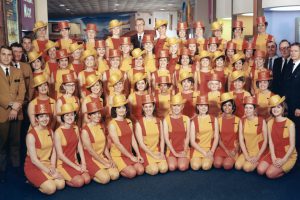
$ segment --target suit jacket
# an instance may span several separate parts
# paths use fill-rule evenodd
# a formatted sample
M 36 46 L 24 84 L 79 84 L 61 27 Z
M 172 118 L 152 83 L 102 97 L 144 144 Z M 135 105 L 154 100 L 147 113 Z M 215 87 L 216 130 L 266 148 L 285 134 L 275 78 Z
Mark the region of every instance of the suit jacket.
M 300 86 L 300 64 L 298 64 L 298 65 L 294 71 L 295 72 L 292 72 L 293 68 L 293 62 L 289 62 L 287 66 L 286 72 L 284 78 L 284 86 L 283 95 L 286 96 L 286 100 L 288 107 L 289 116 L 293 116 L 296 108 L 300 108 L 300 94 L 299 90 Z
M 134 49 L 137 48 L 143 49 L 142 46 L 142 40 L 140 44 L 139 42 L 138 37 L 138 34 L 136 34 L 131 37 L 131 42 L 133 45 Z
M 11 76 L 7 77 L 2 69 L 0 71 L 0 122 L 3 123 L 7 121 L 9 116 L 10 110 L 8 106 L 10 102 L 18 102 L 22 104 L 23 104 L 25 93 L 25 86 L 22 72 L 21 70 L 11 66 L 10 69 L 10 75 Z M 21 120 L 23 116 L 22 115 L 22 109 L 20 109 L 18 117 L 19 120 Z
M 25 96 L 24 103 L 29 103 L 32 99 L 34 91 L 33 84 L 33 75 L 31 67 L 28 63 L 20 62 L 20 69 L 22 72 L 24 80 L 26 91 Z
M 288 65 L 283 66 L 283 68 L 281 71 L 283 59 L 282 57 L 279 57 L 274 60 L 272 72 L 273 76 L 272 87 L 272 89 L 271 89 L 273 93 L 278 94 L 281 96 L 283 96 L 283 82 L 285 74 L 287 70 Z M 289 61 L 290 62 L 292 62 L 291 58 Z

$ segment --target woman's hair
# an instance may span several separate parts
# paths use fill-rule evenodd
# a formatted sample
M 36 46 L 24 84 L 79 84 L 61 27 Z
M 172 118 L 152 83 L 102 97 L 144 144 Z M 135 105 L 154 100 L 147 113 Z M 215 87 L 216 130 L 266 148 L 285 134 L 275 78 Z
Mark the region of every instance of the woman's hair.
M 236 28 L 232 28 L 232 32 L 234 32 Z M 243 32 L 244 28 L 241 27 L 241 32 Z
M 112 118 L 116 118 L 117 116 L 116 109 L 119 107 L 112 107 L 111 110 L 111 116 Z M 126 111 L 126 115 L 125 118 L 129 118 L 130 116 L 130 111 L 128 105 L 129 104 L 125 104 Z
M 269 89 L 271 89 L 272 81 L 273 80 L 268 80 L 268 85 L 269 83 L 268 88 Z M 256 85 L 258 89 L 259 87 L 259 82 L 261 81 L 256 81 Z
M 41 55 L 40 57 L 39 57 L 34 61 L 30 63 L 30 65 L 33 72 L 34 70 L 34 69 L 32 65 L 37 59 L 39 59 L 41 63 L 41 69 L 44 63 L 44 61 Z
M 156 103 L 152 103 L 154 107 L 153 114 L 153 116 L 156 116 L 156 112 L 157 114 L 155 104 Z M 144 110 L 142 108 L 142 115 L 145 116 Z
M 149 88 L 149 84 L 146 78 L 144 79 L 143 79 L 146 85 L 144 91 L 147 91 Z M 137 81 L 134 85 L 134 91 L 138 91 L 137 85 Z
M 199 114 L 198 105 L 196 105 L 195 110 L 196 114 L 198 115 Z M 205 113 L 207 114 L 209 110 L 209 106 L 210 105 L 206 104 L 208 108 L 207 112 Z
M 194 85 L 194 81 L 195 82 L 193 77 L 189 77 L 189 78 L 182 80 L 181 83 L 181 85 L 184 80 L 189 80 L 192 84 L 193 85 Z
M 237 79 L 233 81 L 233 82 L 237 80 L 244 82 L 245 82 L 245 77 L 241 76 L 243 77 L 240 77 Z
M 282 106 L 284 110 L 282 115 L 284 116 L 282 117 L 287 117 L 288 115 L 288 104 L 287 106 L 286 102 L 281 102 L 283 103 L 278 104 Z M 270 112 L 271 116 L 274 117 L 273 112 L 272 114 L 272 109 L 275 107 L 271 107 Z
M 230 102 L 232 105 L 232 112 L 233 114 L 236 110 L 236 105 L 234 100 L 233 99 L 229 99 L 231 100 L 228 100 L 224 102 L 221 103 L 221 110 L 224 114 L 224 109 L 223 108 L 224 104 L 227 104 L 225 103 Z
M 76 122 L 78 118 L 78 116 L 76 112 L 74 112 L 75 118 L 74 117 L 74 122 Z M 67 114 L 63 114 L 62 116 L 61 114 L 61 120 L 64 124 L 65 123 L 64 116 Z
M 181 56 L 180 54 L 177 64 L 180 64 L 181 65 L 182 54 Z M 191 56 L 187 56 L 189 57 L 189 64 L 193 64 L 193 61 Z M 197 55 L 196 53 L 195 55 Z

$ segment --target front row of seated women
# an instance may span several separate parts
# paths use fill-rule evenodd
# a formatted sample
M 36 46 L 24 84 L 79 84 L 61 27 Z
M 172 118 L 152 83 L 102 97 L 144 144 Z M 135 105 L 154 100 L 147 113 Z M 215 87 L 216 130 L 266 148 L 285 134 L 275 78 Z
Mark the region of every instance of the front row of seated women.
M 152 175 L 178 169 L 185 172 L 190 166 L 194 170 L 209 170 L 212 166 L 229 170 L 233 168 L 250 172 L 256 169 L 259 174 L 272 178 L 278 178 L 292 169 L 297 159 L 297 153 L 295 149 L 295 130 L 294 123 L 285 116 L 285 98 L 275 95 L 270 98 L 269 104 L 273 118 L 267 122 L 255 114 L 257 103 L 254 97 L 246 96 L 243 101 L 246 116 L 241 119 L 234 115 L 236 107 L 232 93 L 222 93 L 221 98 L 221 108 L 222 114 L 217 118 L 208 113 L 209 105 L 207 96 L 198 96 L 196 102 L 196 115 L 192 119 L 182 114 L 185 101 L 179 92 L 172 97 L 170 103 L 171 111 L 162 121 L 155 116 L 155 101 L 153 95 L 143 95 L 142 100 L 142 117 L 133 124 L 129 117 L 128 101 L 124 95 L 115 95 L 112 100 L 111 117 L 108 123 L 108 132 L 103 124 L 102 116 L 103 108 L 101 104 L 93 102 L 86 103 L 86 111 L 88 122 L 79 130 L 75 123 L 79 110 L 71 104 L 63 104 L 57 115 L 61 117 L 61 125 L 53 132 L 50 127 L 50 120 L 52 115 L 51 108 L 45 104 L 36 104 L 34 110 L 35 121 L 37 125 L 29 129 L 26 140 L 28 153 L 25 164 L 25 172 L 27 179 L 43 193 L 51 194 L 67 185 L 74 187 L 80 187 L 89 183 L 92 179 L 98 183 L 105 184 L 112 180 L 118 179 L 120 175 L 129 178 L 146 173 Z

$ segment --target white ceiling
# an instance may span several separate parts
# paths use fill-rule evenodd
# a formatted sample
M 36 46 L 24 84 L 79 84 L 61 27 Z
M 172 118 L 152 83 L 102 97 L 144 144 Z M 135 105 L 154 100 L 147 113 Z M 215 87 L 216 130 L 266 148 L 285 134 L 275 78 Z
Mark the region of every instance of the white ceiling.
M 48 11 L 49 17 L 60 17 L 76 15 L 87 15 L 103 13 L 116 12 L 147 12 L 160 11 L 164 9 L 168 11 L 181 10 L 183 0 L 79 0 L 48 0 Z M 191 4 L 194 5 L 194 0 L 191 0 Z M 65 6 L 60 6 L 62 4 Z

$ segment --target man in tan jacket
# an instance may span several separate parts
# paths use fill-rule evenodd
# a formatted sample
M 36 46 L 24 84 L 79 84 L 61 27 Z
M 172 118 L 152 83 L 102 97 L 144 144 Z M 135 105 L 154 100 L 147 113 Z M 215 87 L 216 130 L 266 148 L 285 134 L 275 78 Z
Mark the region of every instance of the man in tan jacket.
M 26 90 L 25 87 L 22 71 L 12 66 L 11 65 L 13 57 L 11 48 L 3 45 L 0 49 L 0 115 L 0 178 L 4 178 L 6 168 L 6 164 L 7 146 L 8 148 L 11 161 L 13 167 L 18 167 L 20 164 L 20 138 L 21 120 L 23 119 L 22 112 L 22 106 Z

